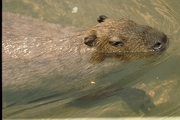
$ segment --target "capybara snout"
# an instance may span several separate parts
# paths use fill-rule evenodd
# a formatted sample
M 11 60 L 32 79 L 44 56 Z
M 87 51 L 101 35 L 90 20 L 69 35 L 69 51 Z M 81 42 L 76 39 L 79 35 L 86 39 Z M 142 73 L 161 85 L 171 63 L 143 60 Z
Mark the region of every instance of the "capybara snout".
M 168 44 L 168 40 L 169 41 L 167 37 L 164 33 L 159 31 L 159 30 L 151 28 L 149 28 L 145 34 L 146 38 L 145 36 L 146 39 L 143 40 L 145 40 L 145 44 L 150 51 L 152 48 L 152 51 L 159 52 L 163 51 L 167 48 Z

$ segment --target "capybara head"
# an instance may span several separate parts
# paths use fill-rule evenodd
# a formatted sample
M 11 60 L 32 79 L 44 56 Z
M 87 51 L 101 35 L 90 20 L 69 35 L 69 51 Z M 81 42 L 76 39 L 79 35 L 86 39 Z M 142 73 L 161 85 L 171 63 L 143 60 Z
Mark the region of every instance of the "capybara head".
M 88 36 L 84 38 L 84 42 L 87 46 L 96 48 L 96 54 L 100 55 L 101 56 L 100 61 L 101 61 L 106 57 L 114 57 L 122 59 L 131 58 L 129 57 L 133 56 L 132 54 L 139 54 L 150 53 L 152 54 L 161 52 L 165 50 L 168 44 L 168 39 L 166 35 L 162 32 L 158 30 L 151 27 L 137 24 L 133 21 L 124 19 L 116 20 L 109 19 L 109 18 L 103 15 L 102 15 L 96 20 L 100 23 L 87 32 Z M 127 56 L 127 54 L 131 54 L 131 55 Z

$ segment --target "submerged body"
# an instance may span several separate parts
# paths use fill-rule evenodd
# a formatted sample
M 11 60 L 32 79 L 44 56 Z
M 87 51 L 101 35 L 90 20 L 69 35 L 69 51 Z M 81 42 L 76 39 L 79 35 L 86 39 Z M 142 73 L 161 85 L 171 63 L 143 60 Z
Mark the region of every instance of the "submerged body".
M 166 48 L 168 44 L 168 40 L 166 35 L 160 31 L 147 26 L 139 25 L 129 20 L 113 20 L 100 16 L 100 23 L 91 29 L 86 31 L 81 31 L 75 28 L 52 24 L 30 18 L 19 16 L 9 13 L 3 13 L 3 19 L 2 26 L 3 24 L 2 43 L 2 55 L 3 57 L 2 62 L 3 94 L 4 92 L 3 101 L 7 102 L 12 105 L 17 104 L 32 103 L 39 101 L 38 97 L 41 98 L 48 96 L 48 94 L 53 94 L 63 99 L 68 96 L 62 96 L 68 93 L 74 94 L 77 90 L 82 92 L 80 96 L 83 96 L 83 93 L 89 89 L 93 89 L 100 88 L 100 86 L 107 86 L 111 83 L 104 84 L 100 84 L 104 82 L 102 81 L 93 86 L 89 83 L 100 76 L 99 75 L 102 71 L 107 72 L 105 71 L 119 64 L 111 62 L 107 63 L 101 62 L 107 58 L 115 58 L 119 60 L 128 60 L 135 57 L 144 57 L 151 56 L 155 54 L 163 52 Z M 7 97 L 5 96 L 11 96 L 11 100 Z M 26 99 L 25 96 L 29 96 L 31 97 Z M 44 95 L 41 94 L 43 89 Z M 19 103 L 22 98 L 23 102 Z

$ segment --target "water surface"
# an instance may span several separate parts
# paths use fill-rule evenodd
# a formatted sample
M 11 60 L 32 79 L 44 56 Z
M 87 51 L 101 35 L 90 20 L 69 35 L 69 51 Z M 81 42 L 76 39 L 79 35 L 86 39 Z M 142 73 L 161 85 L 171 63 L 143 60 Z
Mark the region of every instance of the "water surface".
M 25 87 L 18 91 L 12 92 L 3 86 L 3 118 L 81 118 L 87 118 L 91 117 L 95 118 L 112 117 L 142 117 L 146 116 L 155 117 L 171 117 L 180 116 L 180 50 L 179 46 L 180 42 L 180 16 L 178 11 L 180 11 L 180 0 L 107 0 L 103 0 L 99 1 L 95 0 L 63 0 L 59 1 L 53 0 L 44 0 L 40 1 L 34 0 L 20 0 L 16 1 L 10 0 L 3 0 L 3 11 L 18 14 L 53 23 L 68 26 L 74 26 L 83 29 L 88 29 L 97 24 L 96 18 L 103 14 L 113 19 L 117 19 L 124 18 L 133 20 L 137 23 L 152 26 L 162 31 L 167 34 L 170 40 L 169 48 L 165 52 L 163 55 L 155 58 L 132 60 L 127 62 L 121 62 L 114 68 L 103 70 L 98 74 L 94 74 L 94 76 L 84 75 L 83 77 L 78 75 L 74 78 L 66 76 L 62 78 L 69 81 L 79 79 L 73 85 L 78 87 L 79 81 L 86 81 L 95 86 L 88 90 L 85 88 L 75 92 L 70 92 L 62 94 L 59 89 L 57 81 L 62 79 L 61 74 L 55 74 L 49 78 L 45 78 L 43 84 L 37 84 L 39 88 L 34 89 L 32 84 L 28 85 L 31 89 Z M 74 7 L 78 8 L 76 12 L 72 12 Z

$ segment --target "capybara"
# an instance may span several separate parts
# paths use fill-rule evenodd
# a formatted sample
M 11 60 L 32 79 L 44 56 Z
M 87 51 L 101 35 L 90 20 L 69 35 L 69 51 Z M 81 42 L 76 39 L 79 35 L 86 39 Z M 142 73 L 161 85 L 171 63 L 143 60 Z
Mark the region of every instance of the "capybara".
M 110 19 L 103 15 L 99 16 L 97 25 L 88 30 L 82 30 L 72 27 L 66 27 L 61 25 L 53 24 L 30 18 L 16 15 L 11 13 L 3 13 L 2 26 L 2 65 L 3 99 L 3 103 L 6 102 L 11 105 L 32 103 L 36 101 L 52 98 L 53 96 L 65 98 L 62 94 L 71 93 L 82 90 L 87 90 L 90 88 L 97 88 L 104 85 L 101 81 L 97 82 L 94 86 L 89 82 L 97 78 L 101 71 L 105 71 L 116 65 L 116 63 L 110 64 L 114 62 L 120 63 L 118 60 L 128 60 L 131 58 L 136 58 L 147 57 L 161 53 L 166 49 L 169 41 L 166 35 L 162 32 L 154 28 L 147 26 L 137 24 L 133 21 L 124 19 L 116 20 Z M 106 64 L 106 57 L 108 61 Z

